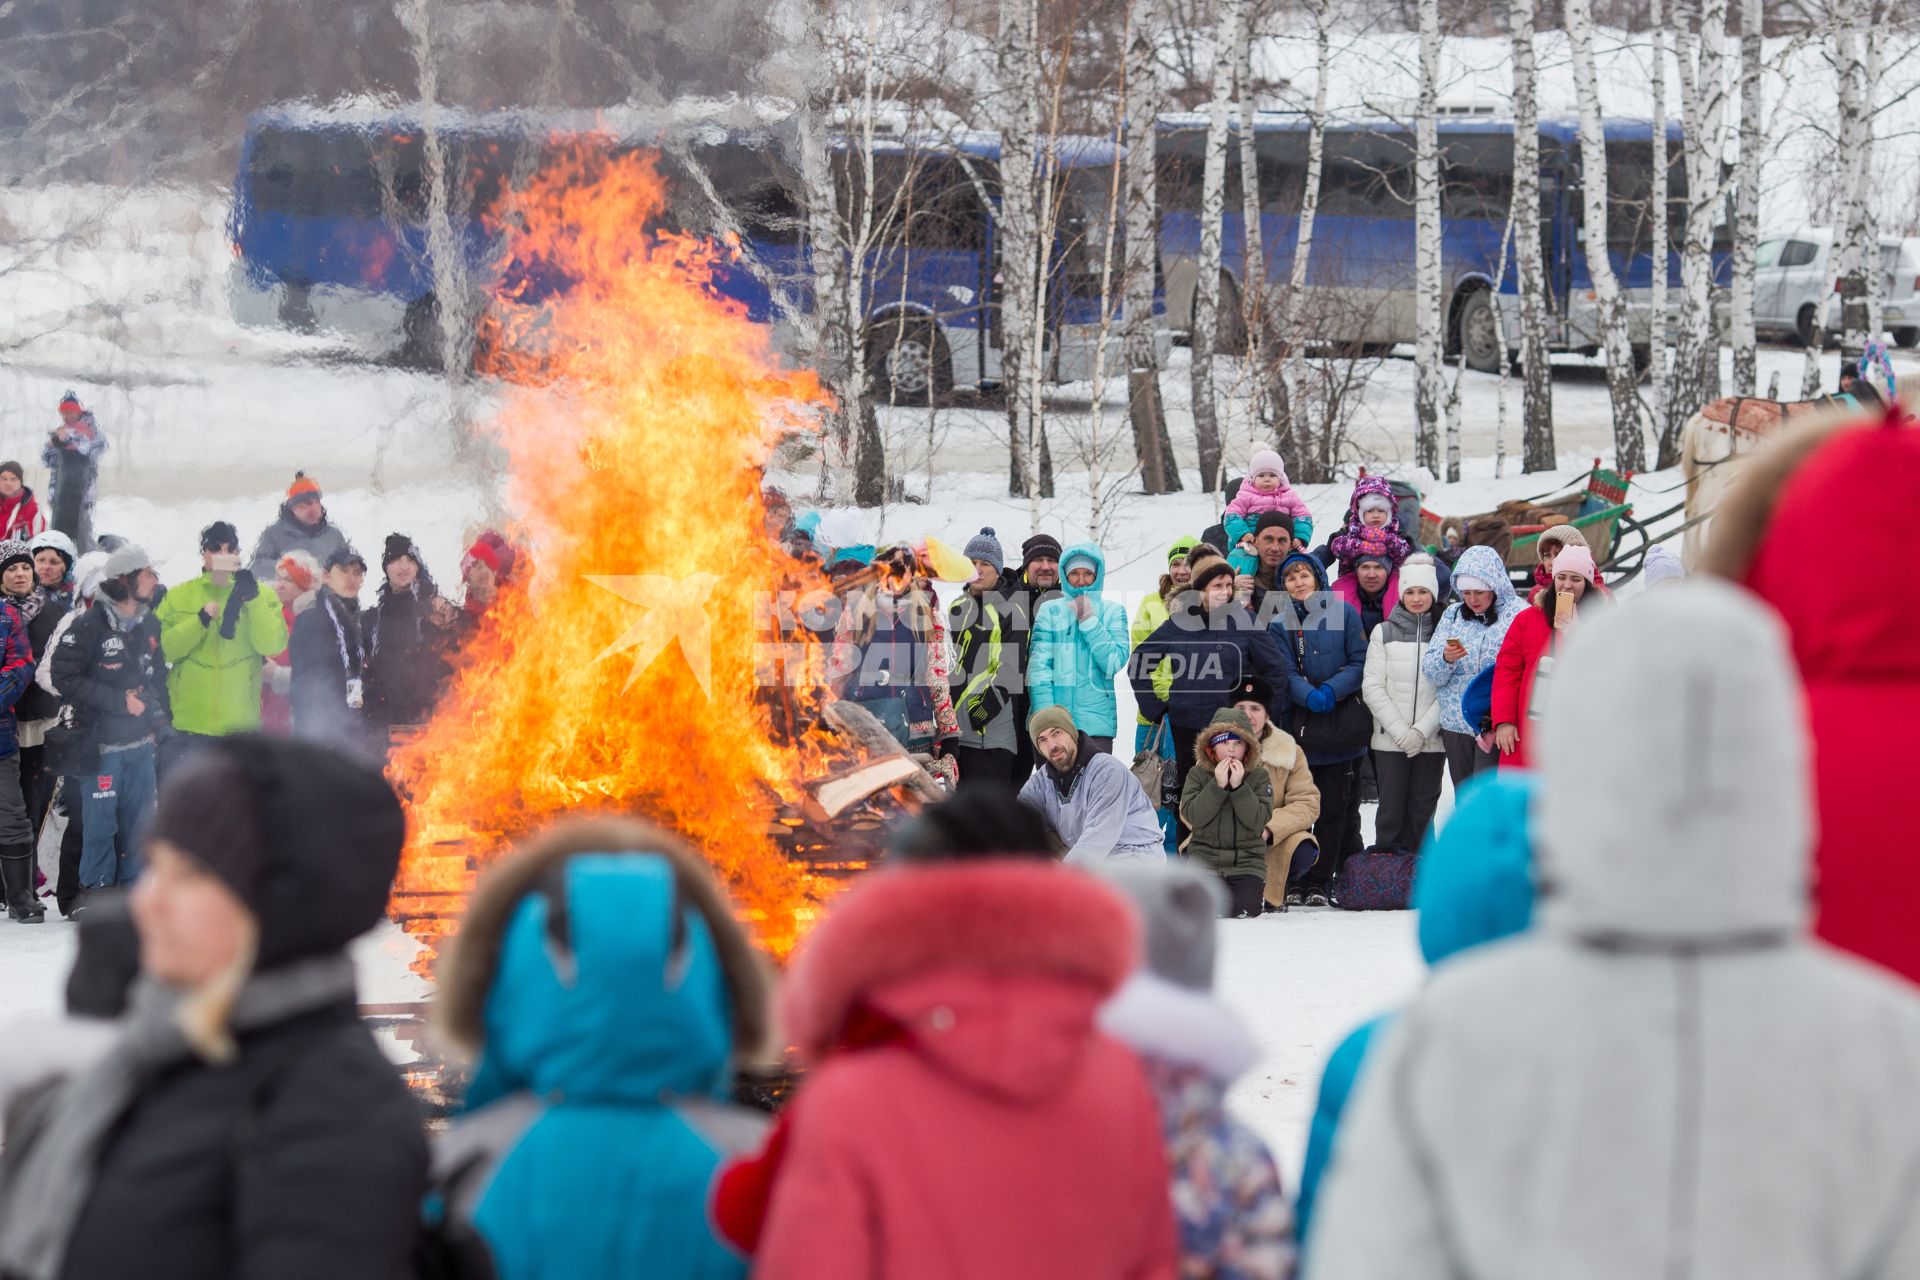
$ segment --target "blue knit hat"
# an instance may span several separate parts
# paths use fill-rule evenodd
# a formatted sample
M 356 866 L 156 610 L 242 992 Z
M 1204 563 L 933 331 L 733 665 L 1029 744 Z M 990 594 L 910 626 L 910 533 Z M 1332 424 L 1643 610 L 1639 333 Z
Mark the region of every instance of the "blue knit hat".
M 1003 549 L 992 528 L 986 527 L 977 535 L 968 541 L 963 551 L 964 556 L 971 561 L 982 561 L 991 565 L 997 573 L 1004 570 L 1004 560 Z

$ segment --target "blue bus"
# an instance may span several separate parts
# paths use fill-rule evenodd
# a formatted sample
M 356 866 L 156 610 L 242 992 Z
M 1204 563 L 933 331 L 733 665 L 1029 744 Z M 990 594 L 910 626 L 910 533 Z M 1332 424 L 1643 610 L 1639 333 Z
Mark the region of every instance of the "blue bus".
M 1326 131 L 1321 192 L 1303 302 L 1314 344 L 1349 350 L 1413 342 L 1416 324 L 1413 131 L 1406 123 L 1369 120 L 1331 123 Z M 1513 257 L 1498 271 L 1513 188 L 1512 121 L 1468 116 L 1440 120 L 1443 303 L 1448 358 L 1464 353 L 1469 367 L 1488 372 L 1498 369 L 1497 306 L 1512 354 L 1518 350 L 1519 296 Z M 1538 230 L 1550 295 L 1548 341 L 1553 350 L 1594 354 L 1602 341 L 1587 263 L 1577 120 L 1541 121 L 1541 221 Z M 1652 244 L 1653 129 L 1646 121 L 1609 120 L 1604 130 L 1610 207 L 1605 232 L 1610 259 L 1628 298 L 1632 342 L 1643 360 L 1652 334 L 1650 296 L 1657 255 Z M 1202 115 L 1163 117 L 1157 138 L 1161 218 L 1161 261 L 1169 320 L 1175 330 L 1189 329 L 1198 279 L 1201 185 L 1207 127 Z M 1276 297 L 1290 279 L 1306 177 L 1308 124 L 1302 115 L 1262 113 L 1254 127 L 1266 272 L 1261 297 Z M 1223 237 L 1222 346 L 1231 351 L 1246 344 L 1241 301 L 1248 288 L 1237 135 L 1229 153 Z M 1679 286 L 1679 249 L 1687 213 L 1687 182 L 1678 123 L 1668 129 L 1670 243 L 1665 256 L 1670 285 Z M 1716 283 L 1725 285 L 1729 271 L 1723 223 L 1715 253 Z
M 372 353 L 429 363 L 438 348 L 434 277 L 425 228 L 426 176 L 420 121 L 415 113 L 287 105 L 254 116 L 242 149 L 232 220 L 234 313 L 243 322 L 338 333 L 358 340 Z M 868 356 L 879 399 L 922 403 L 954 389 L 987 387 L 1000 382 L 999 141 L 990 134 L 879 135 L 868 149 L 838 135 L 829 144 L 841 222 L 866 229 L 862 298 Z M 602 118 L 504 112 L 475 115 L 446 112 L 437 125 L 449 158 L 451 205 L 470 268 L 488 288 L 497 251 L 481 217 L 571 138 L 592 137 L 615 149 L 655 150 L 668 180 L 669 203 L 660 227 L 740 237 L 741 262 L 718 273 L 713 286 L 790 342 L 813 309 L 814 280 L 804 200 L 791 132 L 784 125 L 612 128 Z M 1124 155 L 1112 140 L 1063 136 L 1042 143 L 1059 206 L 1047 294 L 1045 348 L 1049 379 L 1072 382 L 1087 377 L 1101 326 L 1100 274 L 1114 172 Z M 1117 311 L 1120 246 L 1115 243 L 1111 312 Z

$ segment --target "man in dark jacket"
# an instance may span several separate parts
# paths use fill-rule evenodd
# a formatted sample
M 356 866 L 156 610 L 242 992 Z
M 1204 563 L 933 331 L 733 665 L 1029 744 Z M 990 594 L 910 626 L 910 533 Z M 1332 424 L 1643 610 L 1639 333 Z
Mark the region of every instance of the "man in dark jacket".
M 1373 725 L 1360 696 L 1368 639 L 1359 613 L 1329 590 L 1324 567 L 1309 553 L 1293 552 L 1279 565 L 1278 578 L 1289 599 L 1278 606 L 1271 628 L 1287 672 L 1283 682 L 1287 707 L 1277 709 L 1276 721 L 1300 743 L 1321 796 L 1321 809 L 1314 835 L 1323 855 L 1299 882 L 1305 905 L 1327 905 L 1340 864 L 1361 847 L 1359 820 L 1359 765 L 1367 751 Z
M 289 648 L 291 664 L 290 698 L 295 735 L 357 752 L 366 750 L 367 740 L 364 728 L 364 646 L 358 599 L 366 573 L 366 562 L 349 546 L 333 553 L 324 566 L 324 584 L 313 604 L 295 623 Z
M 238 734 L 209 744 L 171 775 L 152 824 L 149 867 L 132 901 L 142 971 L 107 1039 L 17 1110 L 0 1173 L 0 1275 L 85 1280 L 197 1280 L 202 1277 L 409 1277 L 428 1156 L 415 1105 L 357 1013 L 355 974 L 346 946 L 382 918 L 406 829 L 399 801 L 378 773 L 315 744 Z
M 92 520 L 96 489 L 99 458 L 108 446 L 92 412 L 83 408 L 75 393 L 69 389 L 58 404 L 61 424 L 50 434 L 41 457 L 50 472 L 49 502 L 52 508 L 48 523 L 71 539 L 81 553 L 92 549 Z
M 1226 560 L 1208 556 L 1194 564 L 1188 590 L 1177 598 L 1173 614 L 1135 649 L 1127 670 L 1141 715 L 1155 724 L 1164 717 L 1170 720 L 1176 763 L 1176 794 L 1194 763 L 1196 736 L 1210 723 L 1215 712 L 1233 704 L 1241 682 L 1252 676 L 1277 688 L 1285 682 L 1287 670 L 1274 633 L 1234 599 L 1234 575 Z M 1170 662 L 1172 679 L 1164 700 L 1154 690 L 1153 675 L 1162 662 Z
M 323 567 L 334 553 L 347 548 L 347 540 L 342 531 L 330 523 L 318 483 L 303 472 L 297 472 L 276 518 L 260 535 L 249 566 L 256 580 L 265 583 L 274 580 L 280 559 L 293 550 L 307 551 Z
M 385 579 L 379 589 L 375 606 L 363 614 L 364 688 L 366 717 L 379 745 L 395 727 L 423 724 L 430 716 L 450 670 L 448 653 L 453 640 L 454 608 L 442 598 L 418 548 L 406 534 L 389 534 L 381 557 Z
M 1008 577 L 999 595 L 1006 603 L 1003 639 L 1014 642 L 1015 665 L 1011 675 L 1014 690 L 1015 757 L 1013 779 L 1018 786 L 1030 775 L 1038 758 L 1027 726 L 1033 709 L 1026 688 L 1026 674 L 1031 647 L 1033 621 L 1042 604 L 1061 595 L 1059 564 L 1063 549 L 1057 538 L 1038 532 L 1023 542 L 1021 571 Z
M 131 842 L 154 805 L 156 741 L 171 719 L 159 630 L 149 606 L 159 583 L 148 555 L 137 546 L 127 545 L 111 553 L 104 567 L 98 603 L 65 631 L 53 656 L 53 682 L 73 714 L 75 735 L 81 741 L 80 758 L 62 764 L 64 771 L 92 781 L 81 801 L 84 808 L 80 884 L 82 892 L 132 881 L 140 866 Z

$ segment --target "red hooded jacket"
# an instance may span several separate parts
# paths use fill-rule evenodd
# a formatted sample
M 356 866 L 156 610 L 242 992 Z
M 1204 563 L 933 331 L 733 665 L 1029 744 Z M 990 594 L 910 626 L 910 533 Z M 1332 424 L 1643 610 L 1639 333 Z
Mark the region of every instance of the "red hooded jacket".
M 784 1144 L 754 1267 L 755 1280 L 840 1280 L 855 1276 L 995 1280 L 1024 1275 L 1063 1280 L 1172 1280 L 1176 1273 L 1176 1238 L 1156 1104 L 1134 1054 L 1096 1029 L 1094 1015 L 1136 964 L 1137 926 L 1126 903 L 1094 878 L 1043 861 L 992 860 L 878 871 L 840 899 L 802 949 L 782 991 L 784 1024 L 803 1055 L 818 1062 L 786 1115 Z M 847 1028 L 879 1019 L 898 1029 L 852 1052 L 826 1053 L 847 1040 Z
M 1887 424 L 1840 431 L 1818 446 L 1785 477 L 1743 580 L 1786 621 L 1805 688 L 1819 826 L 1816 862 L 1819 936 L 1920 983 L 1920 933 L 1911 920 L 1912 905 L 1920 895 L 1920 853 L 1904 803 L 1914 773 L 1903 735 L 1920 721 L 1920 639 L 1916 639 L 1910 590 L 1885 576 L 1900 540 L 1839 555 L 1821 553 L 1833 544 L 1835 525 L 1858 511 L 1864 494 L 1890 499 L 1910 518 L 1920 514 L 1920 425 L 1908 417 Z

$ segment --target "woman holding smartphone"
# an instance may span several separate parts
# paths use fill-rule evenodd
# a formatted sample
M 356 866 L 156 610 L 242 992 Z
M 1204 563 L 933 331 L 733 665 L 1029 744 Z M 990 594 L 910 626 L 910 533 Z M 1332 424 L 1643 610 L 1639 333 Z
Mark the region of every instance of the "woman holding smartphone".
M 1597 590 L 1598 574 L 1591 552 L 1583 546 L 1569 546 L 1555 557 L 1551 592 L 1544 592 L 1512 622 L 1497 658 L 1492 693 L 1492 714 L 1495 744 L 1503 767 L 1529 767 L 1528 744 L 1533 724 L 1546 713 L 1554 653 L 1561 638 L 1577 628 L 1582 609 L 1601 597 Z
M 1514 589 L 1500 555 L 1490 546 L 1467 547 L 1454 566 L 1452 584 L 1460 599 L 1446 608 L 1422 657 L 1422 671 L 1440 699 L 1442 741 L 1449 771 L 1456 789 L 1476 772 L 1496 767 L 1490 727 L 1468 722 L 1462 709 L 1462 697 L 1474 680 L 1493 665 L 1513 621 L 1525 607 Z

